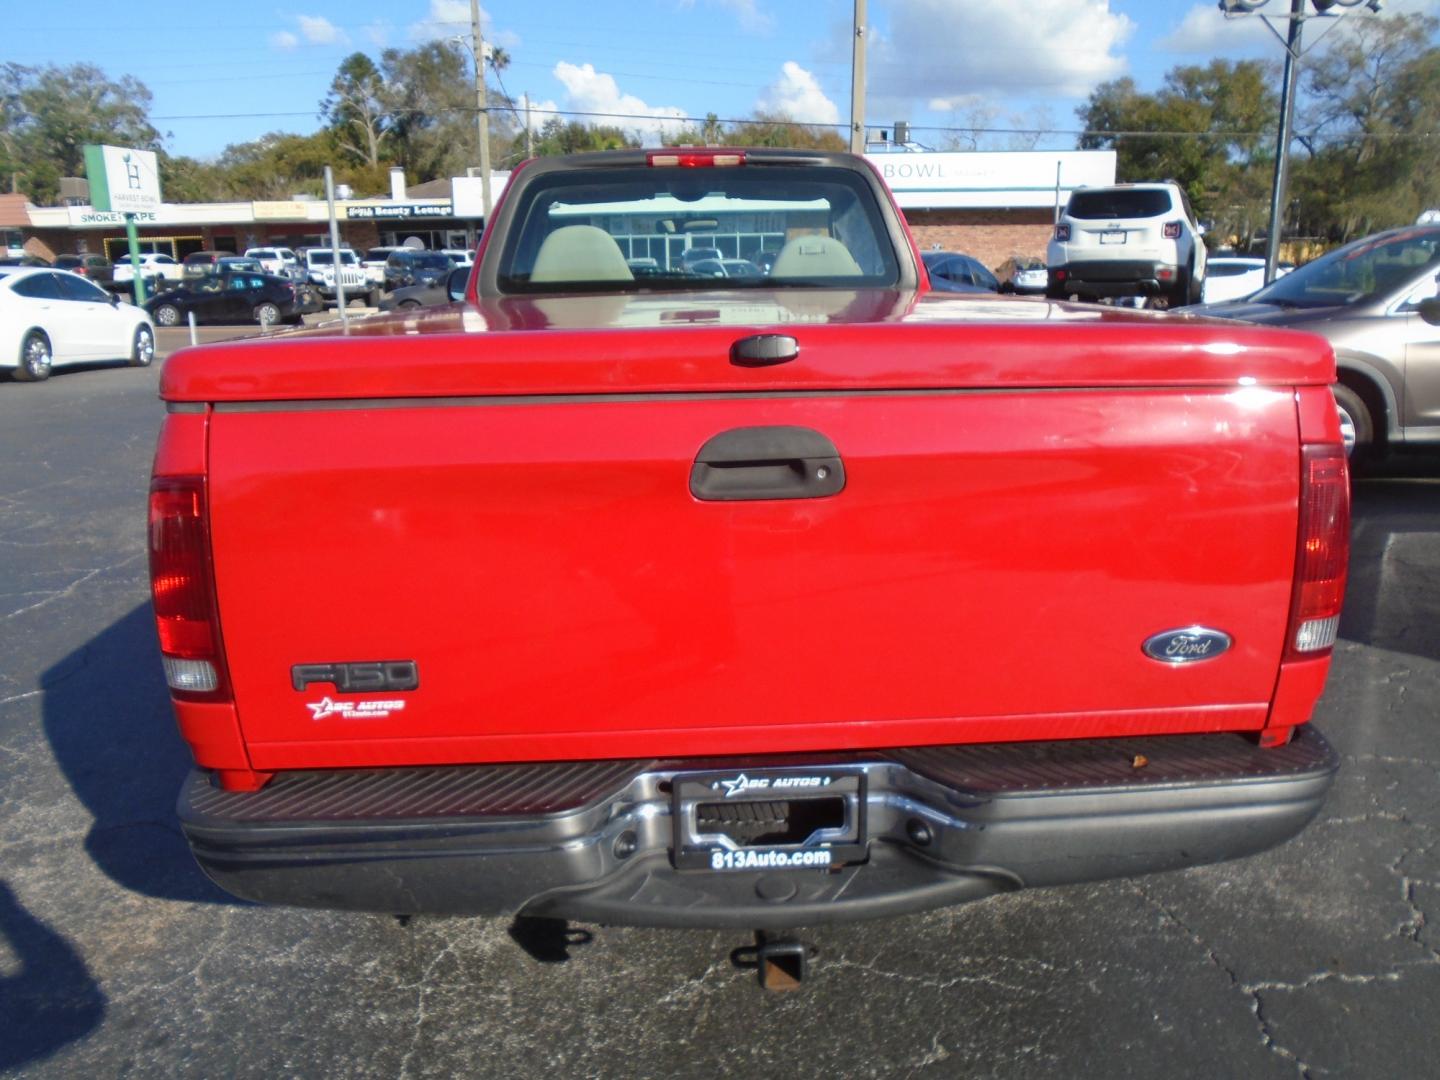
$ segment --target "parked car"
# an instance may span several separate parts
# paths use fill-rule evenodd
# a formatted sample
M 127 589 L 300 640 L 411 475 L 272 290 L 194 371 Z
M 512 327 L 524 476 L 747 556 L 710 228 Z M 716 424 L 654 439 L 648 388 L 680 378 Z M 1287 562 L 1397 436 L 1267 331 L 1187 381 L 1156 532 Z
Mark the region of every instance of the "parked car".
M 1246 321 L 1316 333 L 1328 339 L 1335 350 L 1338 380 L 1333 388 L 1347 450 L 1360 457 L 1386 445 L 1440 446 L 1440 301 L 1440 226 L 1408 226 L 1365 237 L 1306 264 L 1243 300 L 1189 307 L 1187 313 Z
M 1043 261 L 1032 256 L 1013 256 L 1001 266 L 996 276 L 1000 282 L 999 291 L 1023 295 L 1044 295 L 1048 279 L 1047 269 Z
M 463 249 L 442 249 L 441 253 L 451 258 L 453 265 L 458 266 L 469 267 L 474 265 L 474 250 L 467 248 Z
M 380 312 L 400 311 L 413 313 L 415 309 L 435 306 L 463 299 L 468 281 L 470 268 L 458 266 L 452 269 L 446 278 L 436 283 L 403 287 L 394 291 L 381 300 L 379 307 Z
M 386 262 L 384 279 L 386 288 L 391 290 L 409 286 L 442 283 L 454 266 L 450 257 L 441 252 L 414 250 L 399 250 L 391 253 Z
M 91 281 L 74 273 L 39 267 L 0 267 L 0 367 L 11 368 L 18 381 L 35 381 L 47 379 L 54 367 L 80 362 L 123 358 L 135 366 L 147 366 L 154 358 L 154 327 L 147 313 L 132 305 L 119 303 L 117 298 Z
M 682 252 L 679 262 L 682 268 L 689 269 L 697 262 L 713 260 L 722 261 L 725 257 L 719 249 L 714 247 L 691 247 Z
M 361 265 L 370 284 L 383 286 L 385 282 L 385 273 L 386 263 L 390 255 L 397 251 L 407 250 L 401 246 L 378 246 L 367 249 L 361 259 Z
M 998 292 L 1000 285 L 995 275 L 974 258 L 961 253 L 938 251 L 931 251 L 922 253 L 922 258 L 934 289 L 940 292 Z
M 723 260 L 716 258 L 706 258 L 693 260 L 681 263 L 682 269 L 687 273 L 694 276 L 719 278 L 723 278 L 727 276 Z
M 0 267 L 48 267 L 52 264 L 46 259 L 26 253 L 19 254 L 8 254 L 0 257 Z
M 180 287 L 162 292 L 147 302 L 146 307 L 160 327 L 180 325 L 193 311 L 197 322 L 237 324 L 253 321 L 265 325 L 299 321 L 303 314 L 322 310 L 323 306 L 316 290 L 310 284 L 253 272 L 234 272 L 222 270 L 184 283 Z
M 114 267 L 110 260 L 101 255 L 93 254 L 59 255 L 53 263 L 53 268 L 69 271 L 94 282 L 104 289 L 110 288 L 114 282 Z
M 169 254 L 150 252 L 139 255 L 141 278 L 147 290 L 153 290 L 156 285 L 164 281 L 179 281 L 183 276 L 183 266 Z M 128 286 L 133 283 L 134 269 L 127 254 L 114 264 L 113 273 L 113 284 L 117 286 Z
M 336 260 L 338 256 L 338 285 L 344 289 L 347 304 L 357 298 L 372 308 L 377 305 L 380 297 L 381 287 L 370 280 L 355 251 L 345 248 L 333 252 L 331 248 L 307 247 L 299 253 L 303 261 L 307 279 L 326 300 L 338 300 Z
M 183 278 L 190 278 L 200 277 L 213 271 L 219 259 L 227 257 L 234 257 L 234 252 L 213 250 L 202 250 L 186 255 L 183 261 Z
M 1215 303 L 1244 298 L 1254 293 L 1265 284 L 1265 259 L 1251 256 L 1212 256 L 1207 259 L 1206 276 L 1202 292 L 1204 303 Z M 1277 264 L 1277 277 L 1287 273 L 1294 268 L 1293 262 Z
M 267 273 L 258 259 L 244 256 L 226 256 L 217 260 L 214 267 L 215 272 L 245 272 L 261 274 Z M 272 275 L 282 277 L 287 275 Z
M 721 261 L 726 278 L 745 280 L 762 280 L 765 275 L 764 271 L 755 263 L 747 259 L 726 259 Z
M 294 278 L 301 277 L 296 253 L 288 247 L 253 247 L 245 249 L 244 256 L 258 260 L 263 272 L 274 276 Z
M 1182 186 L 1171 182 L 1080 188 L 1072 193 L 1047 248 L 1048 279 L 1046 293 L 1050 298 L 1092 300 L 1104 297 L 1148 297 L 1155 306 L 1177 307 L 1201 300 L 1207 258 L 1199 227 Z

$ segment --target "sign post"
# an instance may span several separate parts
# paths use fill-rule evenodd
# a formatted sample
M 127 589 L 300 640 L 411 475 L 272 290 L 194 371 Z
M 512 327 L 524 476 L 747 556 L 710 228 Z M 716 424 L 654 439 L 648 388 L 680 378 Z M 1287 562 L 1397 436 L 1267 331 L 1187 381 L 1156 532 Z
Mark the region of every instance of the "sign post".
M 91 195 L 91 206 L 99 211 L 124 213 L 129 253 L 132 270 L 132 288 L 136 306 L 145 303 L 146 295 L 140 262 L 136 215 L 140 213 L 153 214 L 160 208 L 161 200 L 157 156 L 154 152 L 104 145 L 86 145 L 84 154 Z

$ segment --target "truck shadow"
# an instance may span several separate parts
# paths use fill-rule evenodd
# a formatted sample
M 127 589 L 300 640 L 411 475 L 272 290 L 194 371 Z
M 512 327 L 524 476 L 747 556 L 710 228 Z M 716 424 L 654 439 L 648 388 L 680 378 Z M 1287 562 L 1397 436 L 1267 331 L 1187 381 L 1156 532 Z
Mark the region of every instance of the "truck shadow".
M 1420 460 L 1405 461 L 1382 477 L 1362 479 L 1353 486 L 1352 543 L 1346 599 L 1339 632 L 1341 639 L 1431 659 L 1440 659 L 1440 461 Z
M 150 604 L 142 604 L 46 671 L 41 677 L 43 724 L 55 758 L 74 792 L 95 819 L 85 841 L 86 852 L 109 877 L 127 889 L 160 899 L 239 904 L 203 876 L 191 857 L 176 820 L 175 800 L 191 764 L 190 753 L 178 735 L 162 672 Z
M 106 998 L 75 949 L 62 937 L 28 912 L 0 880 L 0 942 L 15 959 L 0 975 L 0 1074 L 45 1057 L 97 1029 L 106 1013 Z

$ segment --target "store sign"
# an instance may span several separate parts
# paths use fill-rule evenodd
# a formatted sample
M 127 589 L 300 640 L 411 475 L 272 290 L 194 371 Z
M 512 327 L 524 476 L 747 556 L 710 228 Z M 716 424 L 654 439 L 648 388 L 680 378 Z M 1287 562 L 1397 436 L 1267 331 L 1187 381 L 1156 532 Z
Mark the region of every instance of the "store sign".
M 350 206 L 346 211 L 347 218 L 351 220 L 405 220 L 421 218 L 448 218 L 454 215 L 451 204 L 447 201 L 443 203 Z
M 299 201 L 254 201 L 252 205 L 254 220 L 292 220 L 305 221 L 310 215 L 311 208 L 318 203 Z
M 878 168 L 893 191 L 950 189 L 955 190 L 1022 190 L 1055 187 L 1058 173 L 1062 187 L 1114 184 L 1116 157 L 1115 151 L 1018 151 L 1014 152 L 925 152 L 868 154 L 868 160 Z
M 71 227 L 106 227 L 125 226 L 126 214 L 119 212 L 98 210 L 92 207 L 72 207 L 66 208 Z M 132 215 L 138 224 L 157 223 L 159 214 L 151 212 L 143 212 Z
M 161 194 L 157 158 L 155 152 L 107 145 L 86 145 L 84 149 L 87 177 L 89 181 L 91 204 L 95 210 L 128 213 L 155 212 L 161 207 Z

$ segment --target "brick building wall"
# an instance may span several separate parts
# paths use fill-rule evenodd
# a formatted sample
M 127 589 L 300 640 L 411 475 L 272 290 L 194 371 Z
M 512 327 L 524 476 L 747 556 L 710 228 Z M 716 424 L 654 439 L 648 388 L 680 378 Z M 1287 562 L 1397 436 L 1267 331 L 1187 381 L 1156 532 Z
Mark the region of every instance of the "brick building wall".
M 910 210 L 906 214 L 911 231 L 921 252 L 938 246 L 944 250 L 962 252 L 972 256 L 994 270 L 1015 254 L 1045 259 L 1047 244 L 1053 232 L 1053 209 L 1039 209 L 991 210 Z

